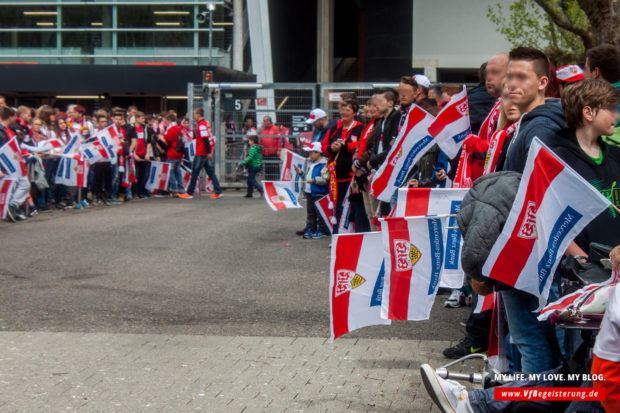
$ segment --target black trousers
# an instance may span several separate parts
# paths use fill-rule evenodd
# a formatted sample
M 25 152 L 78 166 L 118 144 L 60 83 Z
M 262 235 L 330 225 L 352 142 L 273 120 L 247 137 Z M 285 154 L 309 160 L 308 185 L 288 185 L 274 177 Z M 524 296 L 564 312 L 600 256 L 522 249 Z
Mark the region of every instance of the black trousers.
M 311 193 L 305 193 L 307 201 L 307 224 L 306 229 L 312 231 L 316 231 L 317 229 L 326 234 L 329 234 L 329 230 L 325 222 L 317 208 L 314 201 L 318 201 L 324 195 L 315 197 L 312 196 Z
M 473 347 L 480 347 L 485 349 L 488 347 L 493 309 L 487 310 L 477 314 L 473 312 L 476 306 L 477 300 L 485 298 L 473 293 L 472 294 L 472 311 L 469 316 L 466 323 L 466 335 L 471 339 Z
M 98 162 L 93 165 L 93 192 L 98 199 L 110 198 L 112 190 L 113 172 L 113 168 L 110 162 Z
M 146 193 L 145 187 L 147 180 L 149 171 L 150 161 L 135 161 L 136 175 L 136 191 L 139 196 Z

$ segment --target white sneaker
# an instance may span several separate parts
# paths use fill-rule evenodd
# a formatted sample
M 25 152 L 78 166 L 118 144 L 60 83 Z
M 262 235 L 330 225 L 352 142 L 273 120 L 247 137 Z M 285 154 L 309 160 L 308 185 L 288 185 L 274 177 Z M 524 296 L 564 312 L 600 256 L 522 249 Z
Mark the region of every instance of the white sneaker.
M 465 298 L 464 294 L 461 290 L 457 289 L 453 289 L 449 298 L 444 303 L 444 307 L 457 308 L 465 305 Z
M 423 364 L 420 368 L 421 376 L 427 391 L 435 403 L 443 413 L 474 413 L 469 401 L 466 387 L 456 381 L 443 379 L 437 375 L 435 370 L 429 364 Z

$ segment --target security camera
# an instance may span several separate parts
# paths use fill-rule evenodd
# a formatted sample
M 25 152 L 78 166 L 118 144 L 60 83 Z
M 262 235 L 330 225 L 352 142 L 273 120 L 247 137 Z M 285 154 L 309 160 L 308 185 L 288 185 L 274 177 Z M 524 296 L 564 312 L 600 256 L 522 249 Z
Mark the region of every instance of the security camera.
M 201 24 L 206 22 L 208 18 L 208 12 L 206 11 L 204 11 L 196 15 L 196 18 L 199 24 L 200 22 Z

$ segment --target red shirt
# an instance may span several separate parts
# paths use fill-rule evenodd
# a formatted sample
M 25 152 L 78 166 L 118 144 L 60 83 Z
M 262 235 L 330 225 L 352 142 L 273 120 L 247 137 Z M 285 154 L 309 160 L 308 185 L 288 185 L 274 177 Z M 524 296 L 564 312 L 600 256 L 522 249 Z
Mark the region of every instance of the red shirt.
M 136 155 L 141 158 L 145 158 L 146 154 L 145 133 L 144 127 L 139 126 L 135 126 L 137 141 L 135 152 Z
M 183 157 L 183 153 L 176 152 L 177 138 L 180 130 L 179 126 L 170 126 L 166 132 L 164 138 L 167 144 L 167 151 L 166 155 L 169 160 L 181 160 Z
M 273 125 L 269 128 L 263 128 L 261 131 L 260 143 L 263 148 L 262 152 L 264 156 L 272 156 L 276 155 L 279 156 L 282 145 L 282 139 L 280 135 L 280 130 L 277 126 Z
M 208 138 L 210 146 L 211 135 L 209 123 L 204 119 L 198 122 L 195 136 L 197 140 L 196 145 L 196 156 L 205 156 L 212 152 L 213 148 L 209 151 L 208 150 L 206 141 Z

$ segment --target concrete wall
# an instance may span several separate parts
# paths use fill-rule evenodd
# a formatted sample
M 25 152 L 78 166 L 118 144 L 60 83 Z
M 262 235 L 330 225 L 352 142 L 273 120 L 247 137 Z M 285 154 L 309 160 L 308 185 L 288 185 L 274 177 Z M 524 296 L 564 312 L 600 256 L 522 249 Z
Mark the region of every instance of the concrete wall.
M 436 81 L 436 68 L 478 68 L 480 64 L 499 52 L 509 51 L 512 47 L 505 39 L 503 35 L 497 32 L 495 26 L 486 16 L 488 7 L 500 3 L 506 11 L 513 0 L 413 0 L 413 42 L 412 67 L 424 67 L 425 73 L 432 81 Z

